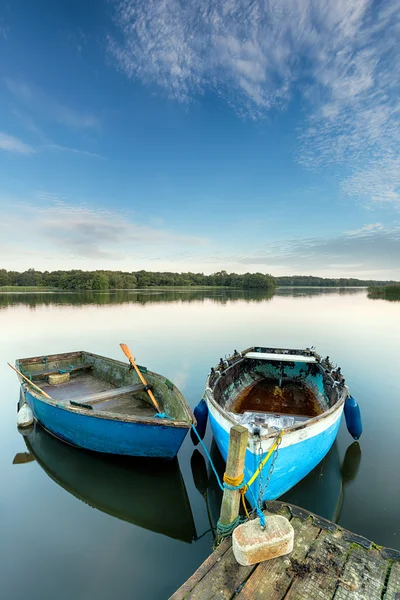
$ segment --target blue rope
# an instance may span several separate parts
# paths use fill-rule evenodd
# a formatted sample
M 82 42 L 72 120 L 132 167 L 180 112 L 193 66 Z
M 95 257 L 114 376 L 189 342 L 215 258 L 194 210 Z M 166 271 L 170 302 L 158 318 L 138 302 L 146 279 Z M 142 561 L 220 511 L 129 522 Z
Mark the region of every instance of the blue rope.
M 224 488 L 231 490 L 238 490 L 243 487 L 243 483 L 236 486 L 233 486 L 225 482 L 221 482 L 213 462 L 209 453 L 203 441 L 197 431 L 197 430 L 193 423 L 191 426 L 204 450 L 211 466 L 214 472 L 218 484 L 223 492 Z M 260 524 L 263 529 L 266 524 L 266 520 L 265 515 L 258 505 L 257 500 L 251 487 L 248 487 L 248 489 L 252 495 L 256 512 L 260 520 Z M 235 524 L 231 530 L 232 532 L 238 523 L 236 523 L 237 519 L 241 520 L 239 516 L 233 523 Z M 227 525 L 229 526 L 222 525 L 221 528 L 229 528 L 233 524 Z M 218 529 L 220 526 L 219 521 L 218 523 Z
M 200 443 L 204 450 L 211 466 L 213 470 L 219 486 L 223 492 L 224 486 L 221 482 L 213 462 L 209 453 L 195 426 L 192 424 L 191 426 L 193 430 L 198 438 Z
M 65 369 L 60 369 L 59 372 L 61 374 L 69 373 L 73 371 L 74 369 L 74 365 L 70 365 Z
M 165 412 L 161 413 L 156 413 L 154 416 L 154 418 L 167 419 L 174 420 L 173 417 L 168 416 Z

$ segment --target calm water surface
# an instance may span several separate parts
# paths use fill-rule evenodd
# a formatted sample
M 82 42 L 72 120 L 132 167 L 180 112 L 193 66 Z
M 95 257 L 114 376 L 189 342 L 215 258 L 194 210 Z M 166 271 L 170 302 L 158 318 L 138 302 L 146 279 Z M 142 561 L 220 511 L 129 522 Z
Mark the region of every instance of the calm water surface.
M 361 405 L 364 428 L 360 446 L 353 444 L 343 422 L 336 443 L 324 461 L 285 497 L 381 544 L 400 549 L 400 473 L 397 462 L 400 455 L 400 376 L 400 303 L 368 299 L 365 290 L 303 290 L 286 290 L 273 295 L 227 291 L 122 292 L 114 294 L 0 294 L 0 368 L 3 396 L 2 401 L 0 471 L 0 599 L 81 599 L 166 598 L 187 578 L 210 553 L 213 539 L 210 527 L 218 517 L 220 495 L 212 477 L 208 477 L 204 462 L 187 435 L 177 461 L 169 465 L 145 461 L 105 459 L 71 448 L 38 430 L 28 442 L 16 431 L 16 407 L 19 391 L 16 375 L 4 364 L 17 358 L 83 349 L 123 360 L 119 342 L 127 342 L 139 362 L 175 381 L 193 408 L 202 395 L 206 374 L 224 353 L 254 345 L 303 347 L 316 344 L 318 352 L 328 355 L 341 366 L 351 391 Z M 222 465 L 208 429 L 206 441 L 221 469 Z M 21 464 L 13 464 L 14 457 L 20 463 L 31 449 L 37 459 Z

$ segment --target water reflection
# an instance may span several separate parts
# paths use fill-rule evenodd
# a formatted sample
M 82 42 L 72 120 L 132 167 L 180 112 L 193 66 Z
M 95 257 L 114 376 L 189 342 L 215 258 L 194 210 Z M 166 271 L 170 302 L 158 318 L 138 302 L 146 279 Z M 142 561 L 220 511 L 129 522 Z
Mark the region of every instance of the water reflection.
M 273 290 L 264 290 L 260 289 L 248 290 L 219 288 L 201 289 L 182 288 L 165 290 L 159 289 L 131 290 L 121 290 L 102 292 L 34 292 L 30 293 L 8 292 L 0 292 L 0 309 L 20 305 L 28 306 L 33 309 L 37 307 L 59 305 L 73 306 L 94 305 L 100 306 L 107 305 L 134 304 L 145 305 L 153 303 L 202 302 L 213 302 L 217 304 L 224 304 L 241 301 L 252 303 L 259 303 L 271 300 L 274 296 L 311 298 L 317 296 L 334 294 L 345 295 L 363 294 L 365 290 L 361 288 L 288 288 Z
M 146 529 L 189 543 L 195 539 L 196 533 L 193 517 L 184 481 L 182 477 L 177 459 L 168 462 L 154 459 L 140 459 L 128 457 L 114 457 L 81 450 L 59 441 L 36 424 L 24 437 L 29 453 L 18 453 L 14 459 L 14 464 L 25 463 L 35 459 L 48 475 L 64 489 L 87 504 L 103 512 Z M 162 510 L 163 505 L 169 509 Z
M 175 290 L 164 290 L 158 289 L 150 290 L 126 290 L 103 292 L 52 292 L 18 293 L 10 292 L 4 293 L 0 292 L 0 309 L 18 305 L 23 305 L 33 308 L 41 306 L 63 305 L 70 306 L 95 305 L 117 305 L 129 303 L 143 305 L 151 303 L 173 303 L 182 302 L 186 303 L 210 301 L 221 304 L 238 301 L 255 302 L 262 302 L 272 299 L 274 290 L 240 290 L 217 288 L 205 289 L 201 290 L 197 289 L 184 288 Z
M 378 287 L 368 293 L 368 298 L 372 300 L 383 300 L 391 302 L 400 302 L 400 286 L 393 286 L 393 290 L 389 287 L 381 290 Z

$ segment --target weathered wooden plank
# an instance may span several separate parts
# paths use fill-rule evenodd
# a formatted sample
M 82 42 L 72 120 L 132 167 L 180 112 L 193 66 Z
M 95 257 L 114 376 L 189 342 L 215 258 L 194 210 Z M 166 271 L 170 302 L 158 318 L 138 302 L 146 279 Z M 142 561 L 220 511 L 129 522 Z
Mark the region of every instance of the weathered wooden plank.
M 353 545 L 352 547 L 343 572 L 339 580 L 339 584 L 336 592 L 334 596 L 334 600 L 366 600 L 381 600 L 387 572 L 389 565 L 389 561 L 381 557 L 378 551 L 374 549 L 367 550 Z
M 294 551 L 289 555 L 248 567 L 239 566 L 235 561 L 229 539 L 224 542 L 229 547 L 223 554 L 211 555 L 189 581 L 180 588 L 181 595 L 173 595 L 172 600 L 207 600 L 211 599 L 230 600 L 237 597 L 241 600 L 255 600 L 259 599 L 282 600 L 400 600 L 400 562 L 395 551 L 384 550 L 379 552 L 370 541 L 367 548 L 352 542 L 353 535 L 328 522 L 329 528 L 319 524 L 324 521 L 303 511 L 301 515 L 292 517 L 291 522 L 295 530 Z M 266 504 L 272 513 L 287 516 L 296 514 L 296 507 L 275 501 Z
M 78 405 L 82 404 L 93 405 L 111 399 L 121 396 L 128 393 L 134 393 L 142 390 L 146 387 L 142 384 L 134 384 L 127 386 L 104 391 L 71 400 L 70 403 L 74 405 Z
M 284 596 L 285 600 L 331 600 L 334 596 L 340 575 L 347 558 L 350 547 L 348 543 L 344 542 L 340 533 L 332 534 L 322 530 L 320 535 L 315 542 L 310 548 L 305 560 L 301 561 L 291 560 L 291 566 L 288 572 L 291 576 L 293 580 L 291 585 L 286 595 Z
M 319 534 L 321 530 L 314 526 L 311 517 L 307 521 L 303 521 L 298 518 L 294 518 L 290 521 L 294 529 L 294 546 L 293 551 L 290 555 L 281 557 L 268 561 L 259 564 L 247 581 L 238 596 L 239 600 L 258 600 L 256 599 L 280 600 L 284 597 L 290 585 L 292 578 L 289 569 L 291 565 L 291 560 L 300 561 L 304 560 L 308 552 L 311 545 Z
M 384 600 L 400 600 L 400 563 L 397 562 L 392 565 L 386 591 L 384 596 Z
M 209 571 L 213 568 L 215 564 L 219 562 L 223 556 L 231 546 L 231 538 L 226 538 L 218 547 L 202 564 L 188 580 L 171 596 L 169 600 L 184 600 Z
M 245 567 L 238 564 L 233 554 L 231 546 L 225 553 L 217 564 L 212 568 L 187 597 L 191 600 L 230 600 L 238 589 L 248 577 L 254 569 L 256 565 Z
M 63 368 L 56 369 L 46 370 L 38 372 L 28 372 L 24 374 L 29 375 L 33 378 L 46 377 L 50 375 L 59 374 L 61 370 L 65 370 L 67 372 L 72 373 L 84 370 L 92 369 L 93 365 L 88 365 L 84 364 L 86 365 L 79 365 L 72 367 L 74 368 L 67 369 L 69 368 L 61 369 Z

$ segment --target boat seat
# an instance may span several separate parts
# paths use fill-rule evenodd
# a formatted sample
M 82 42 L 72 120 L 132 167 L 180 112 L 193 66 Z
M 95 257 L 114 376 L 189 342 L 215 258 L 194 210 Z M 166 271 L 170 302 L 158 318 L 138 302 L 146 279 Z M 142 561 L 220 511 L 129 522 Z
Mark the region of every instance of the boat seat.
M 59 374 L 62 372 L 68 373 L 72 373 L 84 370 L 87 370 L 93 367 L 93 365 L 86 364 L 84 365 L 79 365 L 71 367 L 67 367 L 63 368 L 48 370 L 37 372 L 31 372 L 23 371 L 23 374 L 27 377 L 31 377 L 32 379 L 38 377 L 47 377 L 50 375 Z
M 117 388 L 112 389 L 82 397 L 78 399 L 74 400 L 70 400 L 70 405 L 86 408 L 92 409 L 93 405 L 114 399 L 125 394 L 138 392 L 144 390 L 147 386 L 140 384 L 133 384 L 128 386 Z M 152 388 L 148 385 L 148 389 Z

